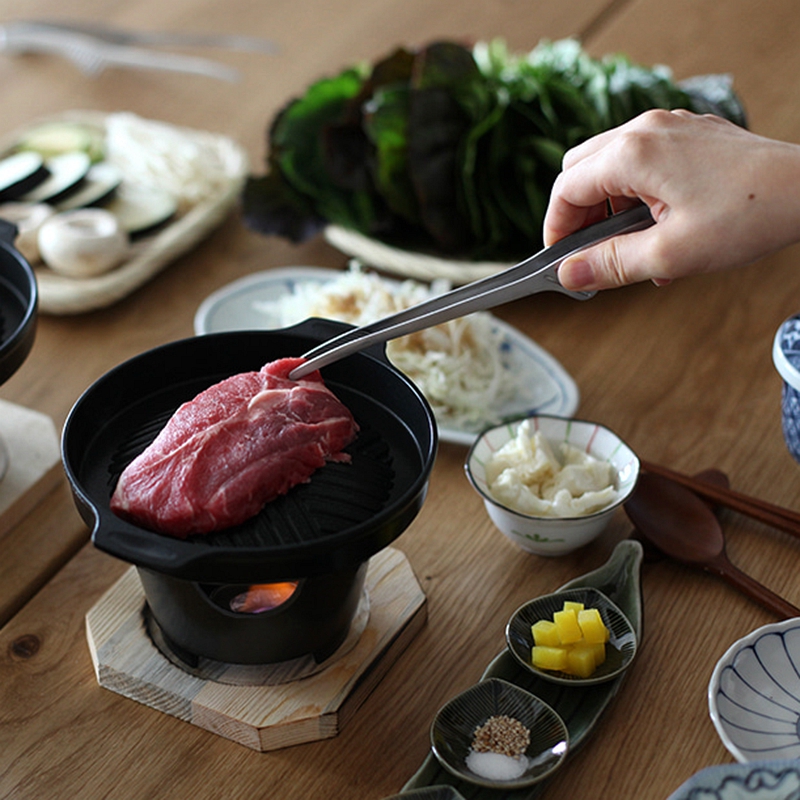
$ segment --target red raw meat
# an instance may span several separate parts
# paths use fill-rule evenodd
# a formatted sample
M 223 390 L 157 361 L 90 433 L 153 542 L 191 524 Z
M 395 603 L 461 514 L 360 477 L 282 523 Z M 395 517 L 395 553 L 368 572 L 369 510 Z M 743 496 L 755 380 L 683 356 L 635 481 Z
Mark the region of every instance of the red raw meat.
M 289 380 L 288 373 L 304 359 L 286 358 L 265 365 L 260 371 L 237 374 L 213 386 L 179 408 L 150 446 L 127 466 L 121 476 L 111 500 L 111 510 L 141 526 L 181 538 L 231 527 L 257 514 L 266 503 L 304 482 L 327 461 L 349 461 L 349 456 L 341 451 L 353 440 L 359 428 L 350 412 L 324 384 L 318 370 L 298 381 Z

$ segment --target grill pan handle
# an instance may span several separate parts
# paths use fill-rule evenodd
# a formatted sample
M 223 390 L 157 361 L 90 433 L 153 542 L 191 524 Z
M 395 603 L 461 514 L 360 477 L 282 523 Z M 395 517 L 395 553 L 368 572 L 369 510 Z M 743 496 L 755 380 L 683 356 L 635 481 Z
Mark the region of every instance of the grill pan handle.
M 97 547 L 113 556 L 137 565 L 143 563 L 154 569 L 169 572 L 173 569 L 178 561 L 175 545 L 162 537 L 149 532 L 141 531 L 134 526 L 126 526 L 123 536 L 122 531 L 112 529 L 113 523 L 119 524 L 119 519 L 114 516 L 114 520 L 103 520 L 103 527 L 113 539 L 115 544 L 113 552 L 105 549 L 102 543 L 102 539 L 97 540 L 93 534 L 92 540 Z

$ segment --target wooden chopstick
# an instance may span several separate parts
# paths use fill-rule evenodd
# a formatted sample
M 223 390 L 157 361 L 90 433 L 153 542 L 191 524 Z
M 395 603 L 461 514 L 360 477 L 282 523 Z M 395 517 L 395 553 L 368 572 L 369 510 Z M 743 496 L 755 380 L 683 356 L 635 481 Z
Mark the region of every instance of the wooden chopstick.
M 730 489 L 724 488 L 643 460 L 641 466 L 643 470 L 671 480 L 693 491 L 700 496 L 795 536 L 800 537 L 800 513 L 767 502 Z

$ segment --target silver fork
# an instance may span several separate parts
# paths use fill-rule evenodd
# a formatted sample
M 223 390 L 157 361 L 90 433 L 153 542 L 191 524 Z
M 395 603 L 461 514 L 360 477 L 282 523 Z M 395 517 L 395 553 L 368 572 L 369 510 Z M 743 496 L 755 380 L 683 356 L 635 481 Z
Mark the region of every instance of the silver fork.
M 111 44 L 124 45 L 170 45 L 190 47 L 210 47 L 269 54 L 279 52 L 275 42 L 264 38 L 242 35 L 176 31 L 154 31 L 132 30 L 91 22 L 79 22 L 56 20 L 34 20 L 17 23 L 37 28 L 86 34 Z
M 14 22 L 0 26 L 0 51 L 14 53 L 37 52 L 57 55 L 70 59 L 84 74 L 95 76 L 109 66 L 164 70 L 193 74 L 234 82 L 241 78 L 238 70 L 208 59 L 105 42 L 89 35 L 67 30 L 43 27 L 32 23 Z

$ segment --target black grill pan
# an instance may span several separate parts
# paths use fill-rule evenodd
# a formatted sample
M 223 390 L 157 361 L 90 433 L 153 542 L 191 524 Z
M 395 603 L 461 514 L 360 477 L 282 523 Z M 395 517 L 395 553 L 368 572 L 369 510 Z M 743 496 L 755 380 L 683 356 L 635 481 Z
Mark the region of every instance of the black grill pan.
M 362 429 L 348 448 L 352 463 L 329 463 L 315 473 L 310 481 L 267 505 L 259 515 L 235 528 L 182 540 L 146 530 L 117 517 L 108 506 L 120 472 L 153 439 L 179 405 L 216 382 L 239 372 L 258 369 L 270 360 L 299 355 L 349 326 L 315 318 L 288 329 L 210 334 L 167 344 L 126 361 L 95 382 L 76 403 L 67 418 L 62 437 L 62 457 L 78 510 L 92 530 L 92 539 L 99 549 L 138 566 L 187 580 L 219 583 L 268 582 L 326 573 L 355 566 L 395 540 L 415 517 L 424 499 L 437 445 L 436 427 L 431 408 L 414 384 L 388 363 L 382 349 L 367 350 L 328 367 L 322 372 L 326 383 L 351 411 Z
M 21 365 L 31 350 L 35 336 L 38 295 L 37 287 L 33 271 L 28 263 L 12 245 L 18 229 L 13 225 L 0 218 L 0 384 L 4 383 Z

